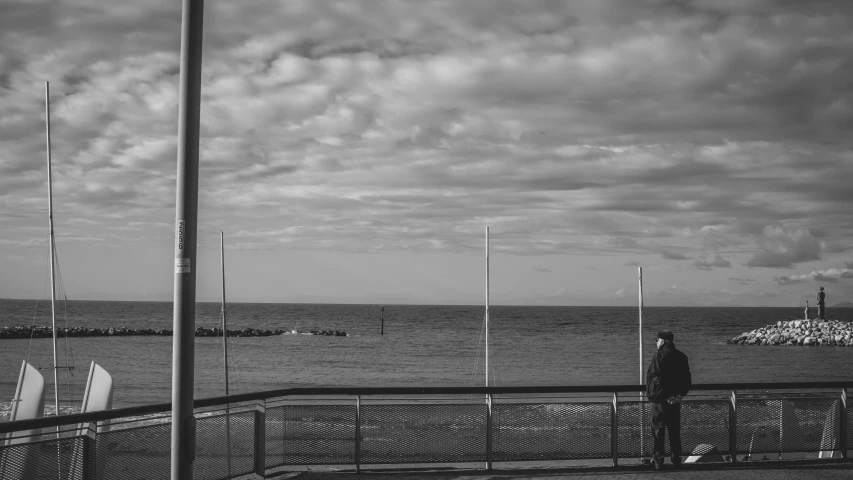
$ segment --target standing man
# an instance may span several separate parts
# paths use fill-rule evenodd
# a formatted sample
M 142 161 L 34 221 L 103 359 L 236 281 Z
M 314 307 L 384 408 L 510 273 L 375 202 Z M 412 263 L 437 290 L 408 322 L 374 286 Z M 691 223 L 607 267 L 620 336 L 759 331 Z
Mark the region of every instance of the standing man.
M 818 309 L 818 318 L 824 320 L 825 318 L 825 296 L 824 289 L 821 285 L 818 295 L 817 293 Z
M 653 462 L 656 470 L 663 469 L 666 430 L 669 429 L 669 441 L 672 456 L 671 460 L 675 468 L 681 468 L 680 412 L 682 399 L 689 392 L 692 382 L 687 356 L 676 348 L 673 342 L 675 336 L 669 331 L 660 331 L 657 335 L 656 343 L 658 351 L 654 354 L 648 367 L 646 381 L 648 400 L 652 404 L 651 421 L 651 430 L 653 438 Z

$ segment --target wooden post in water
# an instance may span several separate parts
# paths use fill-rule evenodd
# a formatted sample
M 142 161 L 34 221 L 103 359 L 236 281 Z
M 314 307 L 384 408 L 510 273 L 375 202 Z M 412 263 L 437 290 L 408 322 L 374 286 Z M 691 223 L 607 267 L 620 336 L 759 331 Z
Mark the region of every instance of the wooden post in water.
M 177 156 L 175 256 L 173 304 L 172 415 L 171 428 L 171 480 L 192 479 L 196 445 L 196 425 L 193 411 L 194 391 L 194 344 L 197 259 L 197 231 L 200 107 L 203 16 L 204 0 L 182 0 L 182 9 Z
M 380 312 L 381 320 L 381 326 L 380 335 L 384 335 L 384 305 L 382 305 L 381 308 L 381 314 Z

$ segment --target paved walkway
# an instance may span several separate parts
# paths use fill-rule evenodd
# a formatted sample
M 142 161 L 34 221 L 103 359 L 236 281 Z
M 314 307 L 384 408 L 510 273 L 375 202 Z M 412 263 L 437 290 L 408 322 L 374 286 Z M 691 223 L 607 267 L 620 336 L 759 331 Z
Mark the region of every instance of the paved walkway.
M 679 471 L 671 468 L 658 472 L 649 466 L 599 467 L 586 468 L 572 467 L 526 469 L 518 468 L 491 471 L 454 469 L 450 470 L 407 470 L 403 471 L 367 470 L 357 474 L 354 470 L 314 470 L 298 472 L 286 472 L 266 477 L 271 479 L 318 480 L 591 480 L 602 480 L 606 479 L 625 480 L 663 478 L 697 480 L 709 480 L 732 479 L 755 480 L 764 479 L 771 480 L 836 480 L 853 478 L 853 461 L 824 460 L 817 462 L 754 462 L 750 464 L 699 464 L 685 465 Z

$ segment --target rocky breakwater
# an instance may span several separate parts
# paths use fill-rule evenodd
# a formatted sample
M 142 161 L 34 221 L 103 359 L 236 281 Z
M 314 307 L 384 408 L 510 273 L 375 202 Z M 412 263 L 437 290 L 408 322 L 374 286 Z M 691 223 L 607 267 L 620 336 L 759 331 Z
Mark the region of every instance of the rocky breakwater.
M 153 335 L 168 336 L 173 335 L 173 330 L 160 328 L 129 328 L 125 327 L 111 328 L 87 328 L 83 327 L 63 328 L 59 327 L 57 331 L 58 336 L 63 337 L 123 336 L 149 336 Z M 52 328 L 48 326 L 27 326 L 0 327 L 0 339 L 52 338 Z M 253 337 L 281 335 L 286 331 L 279 329 L 260 329 L 247 328 L 240 330 L 228 330 L 228 337 Z M 195 329 L 195 337 L 215 337 L 222 336 L 222 330 L 217 328 L 206 328 L 200 327 Z
M 853 346 L 853 323 L 834 320 L 793 320 L 789 321 L 779 321 L 775 325 L 771 325 L 748 332 L 743 333 L 727 341 L 728 344 L 745 345 L 788 345 L 811 346 Z
M 295 329 L 288 333 L 295 335 L 299 334 L 304 335 L 310 335 L 333 336 L 350 336 L 345 332 L 341 331 L 327 330 L 321 330 L 299 331 Z

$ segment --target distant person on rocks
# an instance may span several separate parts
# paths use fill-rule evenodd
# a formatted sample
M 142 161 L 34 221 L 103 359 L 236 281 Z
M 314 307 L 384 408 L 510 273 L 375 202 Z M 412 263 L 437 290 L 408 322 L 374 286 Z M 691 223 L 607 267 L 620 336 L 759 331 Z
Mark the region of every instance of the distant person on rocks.
M 820 290 L 817 295 L 818 307 L 818 318 L 823 320 L 825 317 L 825 297 L 824 288 L 820 286 Z
M 653 439 L 653 463 L 656 470 L 663 469 L 666 431 L 669 428 L 669 439 L 673 465 L 678 469 L 681 465 L 681 455 L 680 414 L 683 397 L 689 392 L 692 382 L 687 356 L 676 348 L 673 342 L 675 336 L 669 331 L 659 331 L 656 338 L 657 351 L 653 356 L 647 371 L 646 383 L 648 399 L 652 405 L 651 420 L 651 431 Z

